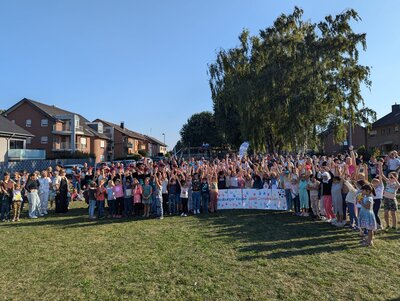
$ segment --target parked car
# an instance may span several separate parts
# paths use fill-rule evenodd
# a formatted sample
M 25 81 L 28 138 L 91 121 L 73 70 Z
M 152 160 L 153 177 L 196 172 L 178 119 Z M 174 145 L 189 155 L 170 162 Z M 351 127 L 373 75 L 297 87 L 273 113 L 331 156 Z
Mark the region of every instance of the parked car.
M 136 163 L 138 163 L 134 160 L 126 160 L 124 161 L 123 162 L 124 166 L 136 166 Z
M 105 166 L 109 167 L 111 166 L 111 162 L 107 161 L 103 161 L 105 162 L 100 162 L 95 165 L 95 170 L 102 168 L 100 167 L 105 167 Z

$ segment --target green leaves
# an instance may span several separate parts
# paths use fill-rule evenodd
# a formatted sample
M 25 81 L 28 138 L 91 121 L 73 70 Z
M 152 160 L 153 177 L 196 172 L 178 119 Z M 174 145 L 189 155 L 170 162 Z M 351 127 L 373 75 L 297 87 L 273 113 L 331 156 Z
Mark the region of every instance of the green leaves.
M 337 140 L 344 140 L 346 124 L 357 122 L 368 123 L 375 119 L 375 113 L 370 109 L 365 107 L 361 92 L 361 85 L 371 87 L 370 68 L 359 64 L 359 49 L 366 50 L 366 35 L 354 33 L 349 22 L 361 20 L 356 11 L 350 9 L 334 17 L 328 16 L 318 24 L 302 20 L 303 10 L 295 6 L 294 12 L 289 15 L 283 14 L 276 19 L 272 26 L 260 31 L 259 35 L 252 37 L 246 29 L 239 36 L 239 46 L 226 50 L 222 49 L 217 52 L 216 62 L 209 65 L 210 85 L 217 125 L 229 143 L 238 146 L 244 139 L 249 140 L 256 151 L 298 148 L 308 145 L 315 145 L 318 140 L 318 129 L 323 130 L 329 124 L 334 126 Z

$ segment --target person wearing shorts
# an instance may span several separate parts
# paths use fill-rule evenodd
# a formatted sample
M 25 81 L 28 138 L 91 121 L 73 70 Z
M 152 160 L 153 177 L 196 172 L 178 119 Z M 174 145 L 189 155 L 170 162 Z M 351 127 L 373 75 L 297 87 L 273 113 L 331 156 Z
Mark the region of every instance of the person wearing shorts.
M 390 226 L 389 221 L 389 212 L 391 213 L 392 223 L 392 229 L 397 229 L 397 216 L 396 218 L 397 206 L 398 206 L 396 197 L 397 191 L 400 187 L 400 184 L 398 180 L 398 174 L 395 172 L 390 172 L 387 177 L 383 175 L 382 168 L 382 164 L 380 161 L 379 166 L 380 175 L 382 175 L 382 179 L 386 182 L 386 186 L 384 189 L 383 196 L 384 212 L 384 216 L 387 228 L 391 227 Z

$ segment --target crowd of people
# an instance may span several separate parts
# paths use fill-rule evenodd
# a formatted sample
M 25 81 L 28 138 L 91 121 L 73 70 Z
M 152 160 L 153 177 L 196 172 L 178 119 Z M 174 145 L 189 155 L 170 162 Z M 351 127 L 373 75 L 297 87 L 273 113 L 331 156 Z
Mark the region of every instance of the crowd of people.
M 55 213 L 67 213 L 72 201 L 85 201 L 88 205 L 88 219 L 119 218 L 146 218 L 155 217 L 161 219 L 166 215 L 179 215 L 184 217 L 190 214 L 211 214 L 217 212 L 218 191 L 222 189 L 245 188 L 261 189 L 266 188 L 284 189 L 288 211 L 299 216 L 316 218 L 338 227 L 347 227 L 354 231 L 359 231 L 365 246 L 372 246 L 374 242 L 374 232 L 385 229 L 391 231 L 397 228 L 396 212 L 398 208 L 396 194 L 400 186 L 398 179 L 400 160 L 397 152 L 393 151 L 387 156 L 379 158 L 371 157 L 367 162 L 350 148 L 349 152 L 332 156 L 284 155 L 272 154 L 239 157 L 236 153 L 219 159 L 205 160 L 204 158 L 185 160 L 172 157 L 156 163 L 146 159 L 138 163 L 125 166 L 121 163 L 101 166 L 95 169 L 86 165 L 80 169 L 74 168 L 68 176 L 62 166 L 58 166 L 29 174 L 25 172 L 15 172 L 12 177 L 7 171 L 0 183 L 1 220 L 18 222 L 25 204 L 28 204 L 28 217 L 34 219 L 47 215 L 49 209 L 55 209 Z M 384 224 L 381 220 L 379 214 L 383 203 Z

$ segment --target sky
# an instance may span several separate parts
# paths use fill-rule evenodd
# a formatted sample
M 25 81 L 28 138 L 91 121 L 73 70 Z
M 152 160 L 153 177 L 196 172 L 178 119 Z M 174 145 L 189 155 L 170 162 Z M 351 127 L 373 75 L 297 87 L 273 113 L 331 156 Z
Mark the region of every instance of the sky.
M 127 128 L 163 140 L 163 132 L 170 150 L 180 138 L 179 131 L 191 115 L 205 110 L 212 111 L 212 101 L 208 81 L 207 66 L 215 60 L 217 49 L 238 46 L 238 34 L 246 27 L 252 35 L 258 34 L 259 30 L 270 26 L 281 13 L 291 13 L 295 5 L 304 9 L 304 18 L 317 23 L 329 14 L 338 14 L 348 8 L 354 8 L 362 18 L 361 22 L 353 23 L 354 31 L 367 33 L 367 51 L 360 56 L 361 63 L 372 67 L 372 89 L 362 89 L 366 105 L 376 111 L 379 119 L 391 110 L 391 105 L 400 101 L 400 59 L 400 37 L 397 31 L 400 26 L 400 1 L 394 0 L 379 1 L 371 0 L 358 1 L 340 0 L 331 1 L 225 0 L 148 0 L 144 1 L 106 0 L 0 0 L 0 109 L 6 109 L 25 97 L 79 113 L 91 120 L 100 118 L 117 123 L 124 121 Z

